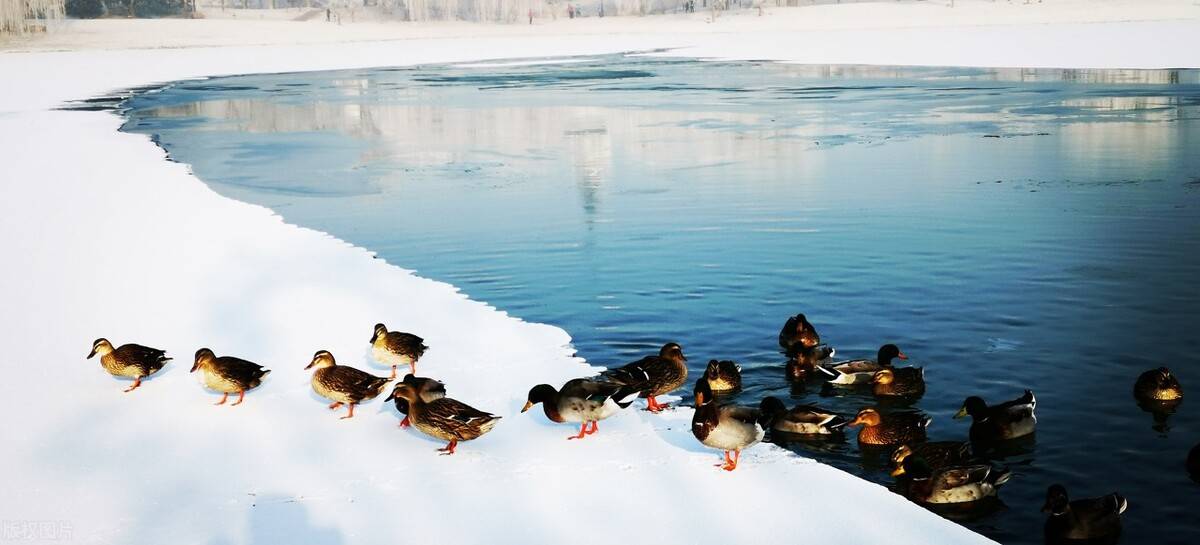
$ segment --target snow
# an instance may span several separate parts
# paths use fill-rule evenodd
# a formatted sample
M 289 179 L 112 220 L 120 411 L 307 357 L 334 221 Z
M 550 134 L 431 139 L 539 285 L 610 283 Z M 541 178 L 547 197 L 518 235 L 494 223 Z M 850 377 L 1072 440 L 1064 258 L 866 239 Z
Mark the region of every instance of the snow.
M 127 87 L 207 75 L 595 54 L 679 46 L 672 54 L 817 62 L 1161 66 L 1196 66 L 1196 21 L 1075 25 L 832 32 L 817 39 L 763 34 L 720 44 L 703 34 L 499 36 L 328 44 L 0 53 L 0 150 L 0 251 L 8 265 L 0 275 L 0 340 L 5 352 L 0 393 L 8 404 L 0 508 L 5 523 L 49 523 L 82 543 L 299 543 L 648 541 L 652 542 L 971 543 L 988 541 L 866 481 L 770 445 L 754 446 L 733 474 L 713 468 L 721 453 L 702 447 L 690 434 L 690 409 L 660 415 L 630 410 L 600 423 L 600 434 L 569 442 L 573 427 L 548 423 L 540 410 L 519 414 L 529 387 L 590 374 L 596 369 L 571 354 L 569 333 L 553 326 L 522 322 L 460 293 L 452 286 L 419 277 L 320 232 L 289 225 L 264 208 L 221 198 L 142 136 L 116 132 L 122 120 L 110 113 L 53 110 L 64 102 Z M 442 443 L 398 427 L 392 406 L 374 400 L 343 422 L 311 390 L 306 366 L 317 349 L 329 349 L 341 363 L 384 372 L 366 361 L 374 323 L 420 334 L 430 347 L 419 369 L 446 382 L 451 396 L 504 417 L 494 431 L 446 458 L 435 451 Z M 259 362 L 274 371 L 239 407 L 219 406 L 187 371 L 199 347 Z M 137 342 L 167 350 L 176 360 L 132 394 L 85 356 L 94 338 L 104 336 L 117 344 Z M 938 36 L 954 36 L 962 52 L 928 50 Z M 1030 48 L 987 49 L 990 40 L 1016 38 Z M 1155 37 L 1150 46 L 1113 36 Z

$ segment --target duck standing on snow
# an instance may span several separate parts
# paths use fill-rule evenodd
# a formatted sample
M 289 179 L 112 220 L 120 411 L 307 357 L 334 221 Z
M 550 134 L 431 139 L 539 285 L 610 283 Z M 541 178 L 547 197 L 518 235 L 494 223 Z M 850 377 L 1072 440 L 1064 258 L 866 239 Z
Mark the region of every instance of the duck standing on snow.
M 525 406 L 521 409 L 522 414 L 540 402 L 548 419 L 556 423 L 573 422 L 581 423 L 578 435 L 569 436 L 568 439 L 581 439 L 598 431 L 598 421 L 608 418 L 620 410 L 626 408 L 639 396 L 640 392 L 628 386 L 585 378 L 569 380 L 558 391 L 548 384 L 540 384 L 530 389 Z
M 444 384 L 432 378 L 418 377 L 408 373 L 403 379 L 402 382 L 411 386 L 425 402 L 429 402 L 446 397 L 446 389 Z M 409 415 L 409 407 L 407 401 L 401 397 L 388 397 L 393 400 L 397 410 L 406 416 L 399 423 L 399 428 L 405 428 L 410 426 L 411 422 Z
M 794 381 L 805 381 L 818 374 L 818 367 L 821 363 L 830 358 L 836 353 L 835 349 L 827 345 L 819 345 L 808 348 L 789 350 L 788 359 L 786 366 L 786 371 L 789 378 Z
M 348 405 L 348 412 L 342 419 L 353 418 L 354 405 L 379 396 L 391 379 L 374 376 L 352 367 L 337 364 L 332 354 L 324 349 L 314 353 L 312 361 L 306 366 L 305 370 L 316 368 L 311 377 L 312 388 L 318 394 L 334 402 L 328 406 L 333 411 L 344 404 Z
M 781 400 L 775 397 L 767 397 L 760 403 L 760 408 L 764 413 L 773 415 L 771 431 L 797 435 L 829 435 L 840 432 L 847 423 L 846 419 L 837 414 L 819 407 L 807 405 L 798 405 L 789 410 L 785 406 Z
M 863 426 L 858 436 L 858 442 L 862 445 L 895 445 L 922 442 L 926 441 L 926 429 L 933 419 L 923 415 L 912 413 L 895 413 L 884 415 L 871 408 L 862 409 L 847 425 L 851 427 L 858 426 Z
M 714 393 L 727 393 L 736 391 L 740 389 L 742 385 L 741 368 L 736 362 L 726 360 L 720 361 L 714 360 L 710 360 L 707 366 L 703 380 L 707 381 L 710 387 Z
M 117 377 L 133 378 L 135 382 L 123 392 L 130 392 L 140 386 L 141 380 L 161 370 L 171 358 L 165 355 L 165 351 L 136 344 L 125 344 L 116 349 L 106 338 L 95 339 L 87 360 L 99 354 L 101 366 L 110 374 Z
M 911 367 L 903 368 L 884 368 L 876 372 L 872 377 L 873 393 L 876 397 L 889 398 L 908 398 L 913 399 L 921 397 L 925 392 L 925 385 L 923 368 Z
M 818 368 L 830 377 L 829 383 L 840 385 L 853 385 L 870 383 L 875 373 L 882 369 L 892 365 L 892 360 L 897 358 L 903 360 L 908 359 L 895 344 L 886 344 L 881 346 L 874 361 L 866 359 L 852 360 L 831 363 Z
M 788 319 L 781 330 L 779 336 L 779 345 L 790 353 L 793 349 L 806 349 L 814 347 L 820 344 L 820 336 L 804 314 L 800 313 Z
M 910 480 L 907 496 L 915 502 L 925 504 L 957 504 L 970 503 L 996 496 L 998 488 L 1009 480 L 1011 473 L 1008 469 L 996 469 L 986 464 L 955 466 L 933 469 L 919 456 L 910 456 L 904 460 L 901 467 L 892 472 L 892 476 L 907 475 Z
M 668 343 L 661 348 L 658 356 L 649 356 L 621 367 L 603 372 L 599 376 L 604 380 L 631 387 L 641 392 L 641 396 L 647 398 L 648 403 L 647 410 L 656 413 L 669 406 L 657 403 L 655 397 L 669 393 L 683 385 L 686 381 L 688 374 L 686 359 L 679 344 L 675 343 Z
M 988 406 L 984 400 L 976 396 L 968 397 L 961 408 L 953 417 L 957 419 L 970 415 L 973 420 L 970 430 L 970 438 L 973 443 L 990 443 L 1018 438 L 1034 433 L 1037 421 L 1035 416 L 1036 398 L 1031 390 L 1026 390 L 1022 397 L 994 406 Z
M 734 405 L 718 405 L 711 389 L 706 380 L 698 380 L 695 389 L 695 401 L 696 407 L 692 422 L 692 434 L 706 446 L 724 451 L 724 464 L 715 464 L 727 471 L 733 471 L 737 466 L 741 451 L 761 441 L 773 417 L 758 408 Z M 730 457 L 731 450 L 735 455 Z
M 380 363 L 391 366 L 392 373 L 389 379 L 395 379 L 397 375 L 397 368 L 401 365 L 409 365 L 411 374 L 415 374 L 416 363 L 428 348 L 421 337 L 408 333 L 395 331 L 389 332 L 384 324 L 380 323 L 375 325 L 373 335 L 370 341 L 372 348 L 372 356 Z
M 454 455 L 457 442 L 473 440 L 491 431 L 501 417 L 481 411 L 452 398 L 444 397 L 425 402 L 418 390 L 411 384 L 401 382 L 396 385 L 387 400 L 402 398 L 408 403 L 408 415 L 414 427 L 423 433 L 449 442 L 447 446 L 437 450 L 447 455 Z
M 1146 371 L 1139 376 L 1134 387 L 1134 395 L 1140 402 L 1173 402 L 1181 400 L 1183 395 L 1182 388 L 1178 380 L 1167 367 L 1160 368 Z
M 190 372 L 202 371 L 205 387 L 224 394 L 216 405 L 221 405 L 226 402 L 228 395 L 235 392 L 239 394 L 238 400 L 230 405 L 235 406 L 243 402 L 246 391 L 254 388 L 260 385 L 263 379 L 270 371 L 255 363 L 230 356 L 216 357 L 212 350 L 205 348 L 200 348 L 195 355 L 195 362 Z
M 1100 497 L 1070 501 L 1065 487 L 1057 483 L 1048 487 L 1046 501 L 1041 511 L 1049 514 L 1044 526 L 1045 539 L 1047 543 L 1059 543 L 1083 540 L 1105 540 L 1114 539 L 1121 534 L 1120 515 L 1128 508 L 1128 500 L 1116 493 Z

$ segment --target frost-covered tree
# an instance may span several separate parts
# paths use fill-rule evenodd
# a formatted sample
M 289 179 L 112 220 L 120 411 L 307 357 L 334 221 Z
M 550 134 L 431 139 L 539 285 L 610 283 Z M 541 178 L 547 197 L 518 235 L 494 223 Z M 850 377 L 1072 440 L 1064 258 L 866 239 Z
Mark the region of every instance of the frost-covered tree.
M 0 0 L 0 34 L 23 34 L 38 30 L 45 30 L 46 20 L 62 18 L 63 13 L 63 0 Z

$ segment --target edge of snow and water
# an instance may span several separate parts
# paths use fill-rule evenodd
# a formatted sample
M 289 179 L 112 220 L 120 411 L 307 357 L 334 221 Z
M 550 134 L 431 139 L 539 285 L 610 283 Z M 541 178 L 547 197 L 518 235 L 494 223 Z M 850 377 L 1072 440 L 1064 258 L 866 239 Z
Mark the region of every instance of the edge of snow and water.
M 0 150 L 0 251 L 5 257 L 0 325 L 6 376 L 0 390 L 9 406 L 1 459 L 6 485 L 0 504 L 6 532 L 87 543 L 159 543 L 606 542 L 635 540 L 652 542 L 969 543 L 989 541 L 910 503 L 882 487 L 768 444 L 751 448 L 734 474 L 714 469 L 719 455 L 692 439 L 688 408 L 657 416 L 630 410 L 600 424 L 602 433 L 577 443 L 564 440 L 571 429 L 519 411 L 530 385 L 591 374 L 596 369 L 573 354 L 568 333 L 553 326 L 524 322 L 465 296 L 451 285 L 421 278 L 321 232 L 286 224 L 267 209 L 219 196 L 144 136 L 117 132 L 123 120 L 111 112 L 54 110 L 64 103 L 131 87 L 215 75 L 543 57 L 682 47 L 675 55 L 771 59 L 744 42 L 725 52 L 694 37 L 645 35 L 620 37 L 493 38 L 324 45 L 0 54 Z M 495 431 L 449 457 L 437 456 L 438 442 L 396 427 L 395 409 L 377 400 L 362 407 L 351 421 L 339 421 L 310 390 L 305 366 L 316 349 L 330 349 L 343 364 L 366 366 L 371 325 L 378 321 L 423 335 L 431 347 L 420 367 L 446 382 L 452 396 L 505 416 Z M 262 363 L 274 372 L 240 407 L 217 407 L 188 371 L 193 351 L 202 346 Z M 133 394 L 85 358 L 92 339 L 103 336 L 117 343 L 140 342 L 168 350 L 175 360 Z M 813 61 L 799 52 L 789 60 Z

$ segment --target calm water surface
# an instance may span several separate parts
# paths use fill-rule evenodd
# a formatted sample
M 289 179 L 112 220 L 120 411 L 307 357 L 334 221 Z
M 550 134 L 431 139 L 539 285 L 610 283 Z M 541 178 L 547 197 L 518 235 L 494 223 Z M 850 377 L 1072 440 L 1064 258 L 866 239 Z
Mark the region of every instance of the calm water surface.
M 999 402 L 1035 389 L 1040 421 L 1036 441 L 1003 460 L 1016 471 L 997 509 L 961 522 L 1004 543 L 1039 543 L 1045 486 L 1058 480 L 1079 497 L 1118 490 L 1131 499 L 1123 543 L 1200 543 L 1200 488 L 1182 469 L 1186 453 L 1200 438 L 1200 403 L 1188 401 L 1164 421 L 1138 409 L 1130 395 L 1134 377 L 1147 368 L 1168 364 L 1190 390 L 1200 387 L 1200 73 L 1193 71 L 1073 71 L 814 67 L 612 56 L 545 64 L 497 63 L 238 77 L 180 83 L 128 100 L 128 131 L 147 133 L 223 195 L 271 207 L 290 222 L 326 231 L 523 318 L 558 325 L 570 332 L 582 357 L 607 366 L 639 358 L 671 339 L 683 344 L 696 374 L 711 357 L 742 362 L 748 385 L 739 400 L 753 404 L 769 393 L 850 413 L 875 402 L 867 395 L 822 396 L 821 387 L 787 384 L 775 337 L 786 316 L 803 310 L 842 357 L 873 356 L 880 343 L 894 342 L 927 370 L 928 394 L 911 408 L 934 416 L 931 440 L 965 439 L 968 423 L 950 418 L 968 394 Z M 788 447 L 879 483 L 891 479 L 863 456 L 850 441 Z

